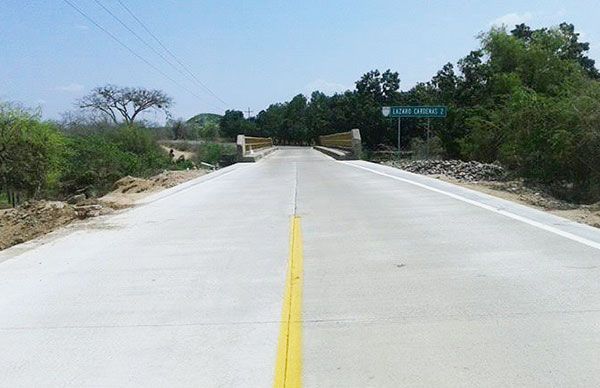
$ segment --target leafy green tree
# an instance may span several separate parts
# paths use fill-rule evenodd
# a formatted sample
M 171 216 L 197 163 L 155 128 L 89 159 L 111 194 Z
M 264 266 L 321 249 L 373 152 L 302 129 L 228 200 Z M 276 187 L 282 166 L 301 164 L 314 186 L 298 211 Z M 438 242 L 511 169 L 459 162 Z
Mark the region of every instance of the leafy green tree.
M 244 117 L 243 112 L 235 110 L 227 110 L 220 120 L 220 125 L 221 135 L 225 138 L 232 140 L 234 140 L 238 134 L 245 134 L 244 130 L 246 129 L 244 125 L 245 120 Z
M 53 124 L 41 122 L 38 114 L 12 104 L 0 103 L 0 186 L 13 198 L 15 193 L 22 199 L 29 197 L 39 197 L 44 191 L 55 187 L 59 177 L 61 164 L 65 149 L 64 144 L 64 138 Z
M 307 107 L 306 114 L 307 137 L 309 142 L 317 142 L 319 136 L 323 135 L 335 130 L 335 126 L 332 122 L 332 115 L 329 97 L 323 93 L 315 90 L 311 95 L 310 101 Z
M 588 42 L 579 42 L 580 34 L 576 32 L 573 24 L 563 22 L 557 28 L 553 29 L 542 28 L 537 30 L 533 30 L 528 26 L 524 24 L 517 25 L 511 32 L 512 36 L 528 44 L 534 43 L 537 37 L 546 37 L 554 34 L 558 38 L 559 44 L 553 47 L 553 52 L 562 59 L 572 60 L 577 62 L 584 70 L 591 79 L 600 79 L 600 73 L 595 66 L 595 61 L 587 56 L 587 52 L 589 52 L 590 46 Z
M 393 100 L 399 88 L 400 82 L 399 74 L 388 69 L 382 73 L 378 70 L 372 70 L 362 76 L 360 80 L 356 82 L 356 90 L 359 95 L 368 95 L 372 97 L 374 101 L 380 104 L 384 104 Z
M 467 56 L 459 60 L 457 64 L 461 74 L 457 87 L 457 103 L 461 106 L 467 105 L 472 106 L 480 105 L 486 102 L 488 97 L 487 91 L 487 87 L 490 76 L 490 69 L 488 64 L 483 61 L 484 52 L 481 50 L 475 50 L 470 52 Z
M 300 93 L 292 99 L 286 106 L 284 114 L 283 126 L 285 131 L 284 136 L 284 140 L 292 144 L 302 144 L 307 141 L 308 133 L 308 129 L 306 123 L 307 101 L 306 97 Z
M 263 132 L 265 136 L 274 138 L 275 142 L 280 142 L 286 138 L 284 126 L 284 117 L 286 106 L 285 104 L 272 104 L 265 110 L 259 112 L 256 118 L 256 124 Z

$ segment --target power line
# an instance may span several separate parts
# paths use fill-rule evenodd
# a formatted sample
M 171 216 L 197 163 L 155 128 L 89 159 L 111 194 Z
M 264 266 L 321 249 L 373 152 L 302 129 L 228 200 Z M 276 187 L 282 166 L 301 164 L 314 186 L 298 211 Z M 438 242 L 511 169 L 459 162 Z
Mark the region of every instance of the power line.
M 192 77 L 212 95 L 226 106 L 229 106 L 229 104 L 223 100 L 217 95 L 196 76 L 169 48 L 165 45 L 162 42 L 132 11 L 121 0 L 117 0 L 120 5 L 133 17 L 152 38 L 170 55 L 174 58 L 177 63 Z
M 69 0 L 63 0 L 70 6 L 90 22 L 105 33 L 110 37 L 116 42 L 136 57 L 169 80 L 182 89 L 186 91 L 198 99 L 202 100 L 204 99 L 174 79 L 147 60 L 124 43 L 113 34 L 98 23 L 94 19 L 88 15 Z M 217 109 L 222 109 L 219 107 L 217 107 L 209 103 L 209 104 Z
M 184 73 L 174 64 L 159 51 L 157 50 L 143 38 L 138 34 L 108 8 L 98 0 L 94 0 L 98 5 L 112 17 L 122 26 L 130 32 L 140 41 L 166 62 L 168 64 L 176 71 L 185 77 L 189 77 Z M 203 85 L 201 83 L 200 86 L 207 90 L 209 94 L 212 92 Z M 194 79 L 191 80 L 194 81 Z
M 158 55 L 169 64 L 174 67 L 174 65 L 166 58 L 152 46 L 141 37 L 125 23 L 111 11 L 99 1 L 95 0 L 96 3 L 101 7 L 119 23 L 130 32 L 139 40 L 145 45 Z M 179 72 L 179 69 L 175 69 Z

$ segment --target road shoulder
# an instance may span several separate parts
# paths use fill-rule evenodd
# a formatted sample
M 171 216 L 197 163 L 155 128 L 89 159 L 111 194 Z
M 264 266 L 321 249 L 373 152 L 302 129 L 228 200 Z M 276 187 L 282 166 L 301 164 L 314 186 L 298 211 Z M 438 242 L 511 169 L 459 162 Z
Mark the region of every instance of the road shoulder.
M 495 212 L 522 221 L 582 243 L 600 250 L 600 230 L 591 226 L 580 223 L 540 210 L 505 199 L 448 182 L 422 175 L 412 173 L 392 167 L 364 161 L 342 161 L 346 165 L 416 185 Z

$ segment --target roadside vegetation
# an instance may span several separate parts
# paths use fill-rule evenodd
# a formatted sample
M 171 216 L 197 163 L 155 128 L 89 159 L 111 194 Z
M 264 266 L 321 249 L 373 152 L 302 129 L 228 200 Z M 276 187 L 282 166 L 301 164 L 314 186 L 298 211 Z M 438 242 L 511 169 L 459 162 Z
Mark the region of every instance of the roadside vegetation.
M 97 88 L 78 102 L 79 109 L 65 114 L 61 122 L 42 121 L 40 112 L 12 103 L 0 102 L 0 250 L 29 240 L 50 232 L 75 220 L 98 216 L 131 206 L 147 195 L 204 175 L 208 172 L 206 168 L 233 163 L 236 149 L 234 144 L 221 144 L 217 125 L 220 115 L 199 115 L 188 121 L 171 119 L 168 109 L 172 102 L 170 98 L 161 91 L 109 85 Z M 167 116 L 167 125 L 153 125 L 142 120 L 145 111 L 162 111 Z
M 553 195 L 572 202 L 589 203 L 600 201 L 600 75 L 593 60 L 588 57 L 589 44 L 581 41 L 573 25 L 564 23 L 556 27 L 533 29 L 521 23 L 513 29 L 494 28 L 480 36 L 480 46 L 455 63 L 447 63 L 429 80 L 402 91 L 400 75 L 392 70 L 367 72 L 356 82 L 355 89 L 329 96 L 315 90 L 309 97 L 298 95 L 289 101 L 273 104 L 253 118 L 245 118 L 241 111 L 229 110 L 222 116 L 204 113 L 185 120 L 172 118 L 168 112 L 173 100 L 162 91 L 108 85 L 95 88 L 78 102 L 79 110 L 66 114 L 61 122 L 42 121 L 39 111 L 0 101 L 0 202 L 15 204 L 29 199 L 60 198 L 83 192 L 92 197 L 107 192 L 116 180 L 128 175 L 146 177 L 166 169 L 189 169 L 202 164 L 225 165 L 234 162 L 237 134 L 272 137 L 276 144 L 314 145 L 320 135 L 360 128 L 366 157 L 411 155 L 416 158 L 429 157 L 501 164 L 510 175 L 544 187 Z M 397 120 L 383 117 L 380 107 L 394 105 L 439 105 L 449 106 L 448 117 L 431 121 L 431 137 L 425 137 L 426 120 L 403 119 L 401 153 L 396 148 Z M 141 119 L 147 111 L 159 112 L 167 117 L 167 126 L 151 125 Z M 179 150 L 179 156 L 175 158 L 170 149 Z M 186 151 L 194 156 L 180 158 Z
M 0 206 L 14 206 L 34 199 L 64 200 L 74 195 L 84 194 L 87 198 L 98 197 L 110 191 L 116 181 L 127 176 L 146 178 L 167 170 L 187 170 L 202 167 L 201 162 L 217 165 L 232 163 L 235 155 L 235 145 L 220 143 L 218 127 L 218 115 L 195 116 L 193 123 L 169 119 L 167 126 L 150 125 L 140 119 L 142 112 L 153 109 L 167 112 L 172 100 L 161 91 L 138 88 L 125 88 L 109 85 L 97 88 L 78 102 L 80 110 L 66 114 L 61 122 L 42 121 L 40 112 L 14 103 L 0 102 Z M 169 147 L 177 149 L 189 149 L 194 158 L 178 159 L 169 154 Z M 192 134 L 195 139 L 202 139 L 189 144 L 187 139 Z
M 449 111 L 447 119 L 431 120 L 432 134 L 428 145 L 425 135 L 426 120 L 403 119 L 402 149 L 421 156 L 424 149 L 441 158 L 498 162 L 514 174 L 533 182 L 545 185 L 553 195 L 576 202 L 600 201 L 600 75 L 593 60 L 588 57 L 589 44 L 580 41 L 573 25 L 564 23 L 556 27 L 534 29 L 522 24 L 509 31 L 504 28 L 494 28 L 480 36 L 480 46 L 455 63 L 447 63 L 427 82 L 420 83 L 406 91 L 400 91 L 400 76 L 397 72 L 373 70 L 363 75 L 357 82 L 354 90 L 331 96 L 316 91 L 308 98 L 301 94 L 286 102 L 273 104 L 252 119 L 245 119 L 241 111 L 227 111 L 220 122 L 222 135 L 231 139 L 238 133 L 272 137 L 278 144 L 314 144 L 320 135 L 360 128 L 367 156 L 381 150 L 395 150 L 397 129 L 396 120 L 383 118 L 381 106 L 400 105 L 448 105 Z

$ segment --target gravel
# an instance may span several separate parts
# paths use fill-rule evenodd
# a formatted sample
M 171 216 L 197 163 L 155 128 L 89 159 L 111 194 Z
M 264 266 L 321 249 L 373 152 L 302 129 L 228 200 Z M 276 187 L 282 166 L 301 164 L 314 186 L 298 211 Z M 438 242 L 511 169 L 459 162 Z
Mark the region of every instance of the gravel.
M 503 181 L 507 179 L 507 174 L 504 168 L 495 164 L 482 163 L 474 161 L 465 162 L 458 160 L 416 160 L 414 161 L 389 161 L 384 164 L 411 172 L 426 175 L 443 175 L 467 182 L 490 181 Z

